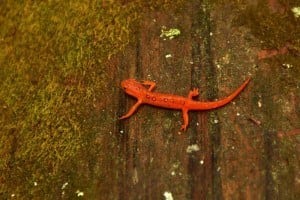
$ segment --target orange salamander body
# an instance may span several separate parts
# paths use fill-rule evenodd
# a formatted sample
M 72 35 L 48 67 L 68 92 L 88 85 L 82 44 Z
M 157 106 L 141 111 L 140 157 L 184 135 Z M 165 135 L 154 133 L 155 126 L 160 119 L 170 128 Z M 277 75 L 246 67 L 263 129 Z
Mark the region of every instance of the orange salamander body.
M 184 97 L 170 94 L 154 92 L 152 91 L 155 87 L 156 83 L 151 81 L 145 81 L 139 82 L 134 79 L 128 79 L 121 82 L 121 86 L 124 91 L 129 95 L 135 97 L 137 101 L 130 109 L 127 114 L 123 115 L 120 119 L 124 119 L 129 117 L 134 114 L 134 113 L 141 104 L 147 104 L 155 106 L 160 107 L 171 109 L 182 110 L 184 123 L 181 127 L 181 130 L 185 131 L 187 127 L 189 122 L 188 115 L 188 111 L 209 110 L 221 107 L 227 104 L 233 100 L 246 86 L 249 83 L 250 79 L 249 77 L 239 88 L 227 97 L 223 99 L 217 101 L 207 102 L 202 102 L 191 99 L 199 95 L 199 91 L 195 88 L 189 92 L 188 97 Z M 150 86 L 148 88 L 144 86 Z

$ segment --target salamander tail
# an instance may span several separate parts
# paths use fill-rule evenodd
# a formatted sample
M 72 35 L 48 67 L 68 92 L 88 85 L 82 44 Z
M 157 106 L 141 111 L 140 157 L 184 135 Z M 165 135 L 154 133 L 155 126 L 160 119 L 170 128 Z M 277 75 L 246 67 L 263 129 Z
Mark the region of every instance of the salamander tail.
M 193 101 L 192 105 L 190 106 L 191 108 L 191 110 L 208 110 L 218 108 L 223 106 L 227 104 L 233 100 L 234 98 L 238 96 L 247 85 L 249 82 L 251 78 L 248 78 L 240 87 L 227 97 L 223 99 L 217 101 L 211 102 L 201 102 Z

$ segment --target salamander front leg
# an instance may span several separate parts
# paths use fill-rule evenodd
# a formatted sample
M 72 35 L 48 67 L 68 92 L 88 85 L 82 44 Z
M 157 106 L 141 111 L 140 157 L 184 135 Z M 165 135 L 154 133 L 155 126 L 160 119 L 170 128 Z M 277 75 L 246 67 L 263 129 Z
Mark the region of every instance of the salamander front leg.
M 199 94 L 199 89 L 197 88 L 192 88 L 194 89 L 190 91 L 188 95 L 188 98 L 191 99 L 194 97 L 198 96 Z
M 184 131 L 185 131 L 187 127 L 189 122 L 188 111 L 187 109 L 182 109 L 183 116 L 183 120 L 184 122 L 182 126 L 181 125 L 181 130 Z
M 142 103 L 141 99 L 140 101 L 139 99 L 138 102 L 131 107 L 127 114 L 126 114 L 119 118 L 120 119 L 124 119 L 129 117 L 134 114 L 134 113 L 137 109 Z
M 150 81 L 145 81 L 147 80 L 143 81 L 140 83 L 147 86 L 151 86 L 148 88 L 148 91 L 151 91 L 155 88 L 156 84 L 157 83 Z

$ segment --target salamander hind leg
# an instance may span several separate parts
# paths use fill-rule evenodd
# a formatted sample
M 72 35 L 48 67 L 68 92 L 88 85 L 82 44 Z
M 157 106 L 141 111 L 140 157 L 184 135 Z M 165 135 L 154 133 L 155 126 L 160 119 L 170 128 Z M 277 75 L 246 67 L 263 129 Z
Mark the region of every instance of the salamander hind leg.
M 192 88 L 194 89 L 190 91 L 188 95 L 188 98 L 191 99 L 194 97 L 198 96 L 199 94 L 199 89 L 197 88 Z
M 184 122 L 182 126 L 181 127 L 181 131 L 186 131 L 186 129 L 188 125 L 189 122 L 188 111 L 187 109 L 183 109 L 182 111 L 183 117 L 183 122 Z

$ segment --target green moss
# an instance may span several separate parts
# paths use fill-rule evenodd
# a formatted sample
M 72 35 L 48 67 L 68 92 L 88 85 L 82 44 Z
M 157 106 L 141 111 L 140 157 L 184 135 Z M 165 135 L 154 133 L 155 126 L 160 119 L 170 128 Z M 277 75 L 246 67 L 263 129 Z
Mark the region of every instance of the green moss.
M 234 22 L 238 25 L 244 25 L 248 27 L 251 31 L 261 42 L 262 48 L 281 48 L 289 42 L 294 48 L 299 49 L 300 43 L 299 37 L 300 32 L 298 28 L 299 20 L 294 15 L 291 9 L 286 10 L 282 13 L 278 11 L 273 11 L 270 7 L 266 1 L 260 1 L 256 4 L 246 6 L 243 10 L 242 9 Z M 296 4 L 296 1 L 290 0 L 279 2 L 283 9 L 289 8 Z
M 29 199 L 36 198 L 61 198 L 62 193 L 61 186 L 66 182 L 70 181 L 70 185 L 77 183 L 86 187 L 87 183 L 78 170 L 81 165 L 90 165 L 97 155 L 90 158 L 81 158 L 88 149 L 92 152 L 98 152 L 93 147 L 95 135 L 107 121 L 109 113 L 100 115 L 94 106 L 95 99 L 102 99 L 101 95 L 108 89 L 106 85 L 115 81 L 108 74 L 105 64 L 110 57 L 122 51 L 134 36 L 132 31 L 140 19 L 143 7 L 159 9 L 164 9 L 181 1 L 165 1 L 161 2 L 153 1 L 134 1 L 124 4 L 119 1 L 79 1 L 71 0 L 67 1 L 5 1 L 0 4 L 0 41 L 1 45 L 0 54 L 0 129 L 1 133 L 0 140 L 0 183 L 0 198 L 6 199 L 12 197 Z M 71 190 L 64 197 L 71 197 L 75 195 L 75 191 Z M 90 164 L 82 164 L 86 161 Z
M 93 102 L 95 94 L 105 90 L 108 77 L 103 64 L 105 60 L 123 49 L 129 42 L 131 24 L 139 18 L 132 3 L 122 7 L 119 3 L 110 4 L 104 9 L 101 2 L 96 1 L 90 2 L 66 1 L 35 2 L 26 1 L 22 2 L 3 2 L 0 9 L 6 11 L 0 15 L 0 34 L 2 46 L 0 60 L 0 92 L 1 108 L 6 112 L 1 112 L 1 144 L 0 153 L 2 157 L 0 164 L 1 180 L 0 192 L 1 198 L 13 195 L 17 197 L 28 197 L 41 196 L 41 191 L 58 191 L 55 195 L 60 195 L 60 187 L 53 187 L 56 183 L 63 184 L 61 177 L 72 166 L 76 166 L 76 161 L 83 150 L 87 147 L 88 143 L 94 132 L 90 127 L 95 125 L 86 120 L 88 113 L 93 111 Z M 33 186 L 35 181 L 38 186 Z

